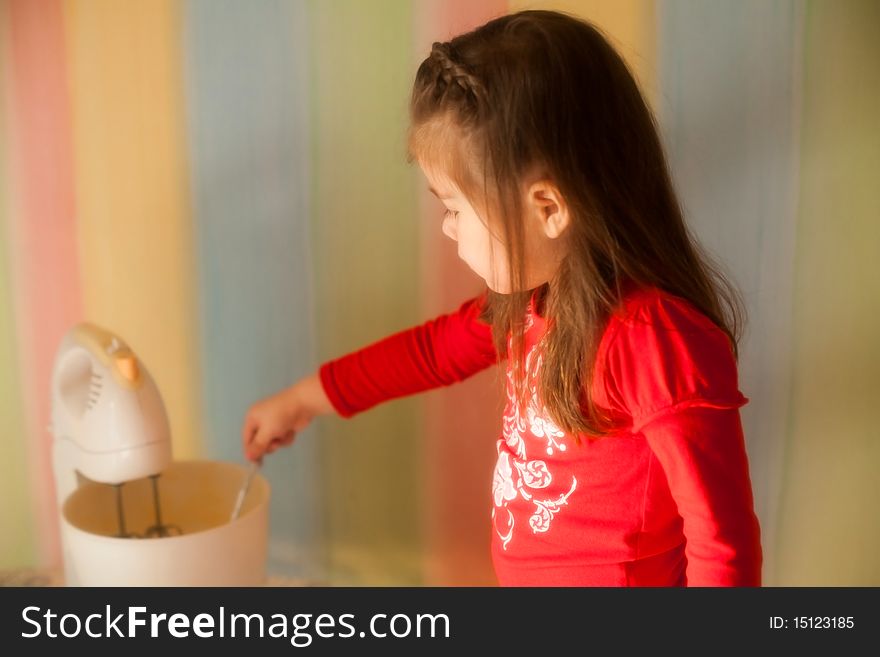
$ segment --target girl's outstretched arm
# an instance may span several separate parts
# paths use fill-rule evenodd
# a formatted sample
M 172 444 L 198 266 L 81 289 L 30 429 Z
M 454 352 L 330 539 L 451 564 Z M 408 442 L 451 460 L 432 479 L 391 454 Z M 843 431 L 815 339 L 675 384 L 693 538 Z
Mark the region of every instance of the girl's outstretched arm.
M 325 392 L 340 416 L 348 418 L 384 401 L 447 385 L 463 380 L 499 361 L 493 344 L 491 326 L 478 318 L 487 297 L 485 292 L 462 303 L 456 311 L 441 315 L 418 326 L 403 330 L 368 345 L 356 351 L 324 363 L 319 368 L 318 373 Z

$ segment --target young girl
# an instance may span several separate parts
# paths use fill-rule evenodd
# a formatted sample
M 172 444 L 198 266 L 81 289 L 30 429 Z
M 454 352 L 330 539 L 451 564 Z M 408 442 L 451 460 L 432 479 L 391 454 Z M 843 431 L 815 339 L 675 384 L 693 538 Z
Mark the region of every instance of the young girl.
M 741 310 L 735 289 L 717 272 L 686 228 L 651 114 L 623 60 L 592 25 L 562 13 L 525 11 L 501 17 L 434 47 L 417 71 L 411 102 L 409 161 L 417 160 L 436 196 L 446 205 L 441 230 L 458 244 L 458 256 L 486 281 L 487 289 L 451 312 L 323 364 L 314 375 L 251 407 L 243 427 L 244 450 L 250 460 L 288 444 L 317 415 L 334 412 L 346 419 L 384 401 L 459 381 L 505 360 L 507 397 L 492 490 L 493 562 L 500 585 L 697 586 L 760 586 L 762 554 L 739 410 L 749 400 L 738 390 L 737 355 Z

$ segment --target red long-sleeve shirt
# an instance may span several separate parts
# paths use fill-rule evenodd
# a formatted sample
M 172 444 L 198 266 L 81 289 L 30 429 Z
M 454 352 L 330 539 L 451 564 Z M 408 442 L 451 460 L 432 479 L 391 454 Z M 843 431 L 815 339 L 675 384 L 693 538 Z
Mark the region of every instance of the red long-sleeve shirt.
M 760 586 L 762 559 L 759 522 L 754 512 L 748 462 L 738 407 L 750 401 L 739 391 L 736 364 L 726 335 L 687 301 L 656 288 L 628 285 L 623 299 L 605 327 L 597 353 L 592 389 L 594 401 L 624 422 L 620 433 L 591 442 L 582 437 L 581 445 L 555 425 L 541 407 L 536 393 L 523 410 L 516 401 L 508 367 L 507 402 L 497 443 L 498 456 L 491 490 L 492 558 L 500 585 L 649 586 Z M 329 399 L 341 417 L 349 417 L 387 400 L 460 381 L 500 361 L 493 344 L 490 326 L 478 319 L 486 292 L 463 303 L 456 311 L 399 332 L 320 366 L 319 375 Z M 542 360 L 540 341 L 547 327 L 533 296 L 527 313 L 526 350 L 531 390 L 535 393 Z

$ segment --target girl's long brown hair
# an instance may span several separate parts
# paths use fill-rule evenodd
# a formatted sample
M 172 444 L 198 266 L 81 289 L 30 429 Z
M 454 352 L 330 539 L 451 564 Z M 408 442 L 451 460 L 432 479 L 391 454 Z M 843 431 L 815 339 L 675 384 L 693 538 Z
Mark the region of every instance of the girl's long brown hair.
M 489 293 L 481 319 L 492 324 L 496 349 L 512 361 L 517 394 L 524 407 L 528 392 L 523 364 L 523 323 L 531 294 L 537 291 L 547 325 L 539 384 L 541 402 L 558 427 L 576 436 L 603 437 L 614 430 L 613 419 L 594 403 L 589 393 L 597 347 L 608 318 L 621 299 L 624 280 L 657 287 L 689 301 L 728 335 L 736 358 L 744 314 L 739 294 L 687 228 L 675 193 L 654 118 L 626 64 L 594 25 L 565 13 L 531 9 L 497 18 L 470 32 L 434 46 L 418 69 L 411 97 L 407 157 L 444 174 L 460 188 L 486 223 L 500 231 L 510 264 L 510 294 Z M 554 278 L 537 290 L 525 290 L 522 184 L 528 173 L 538 171 L 554 182 L 567 204 L 572 222 L 565 232 L 567 253 Z

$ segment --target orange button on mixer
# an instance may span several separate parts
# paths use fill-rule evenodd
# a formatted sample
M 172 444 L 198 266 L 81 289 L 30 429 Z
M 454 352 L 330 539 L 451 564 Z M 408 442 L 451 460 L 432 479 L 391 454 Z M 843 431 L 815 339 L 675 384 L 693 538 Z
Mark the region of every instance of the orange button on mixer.
M 131 382 L 134 382 L 138 377 L 139 372 L 136 358 L 130 352 L 126 353 L 119 353 L 115 355 L 115 364 L 122 377 Z

